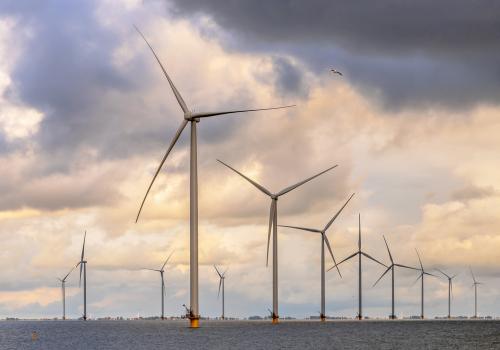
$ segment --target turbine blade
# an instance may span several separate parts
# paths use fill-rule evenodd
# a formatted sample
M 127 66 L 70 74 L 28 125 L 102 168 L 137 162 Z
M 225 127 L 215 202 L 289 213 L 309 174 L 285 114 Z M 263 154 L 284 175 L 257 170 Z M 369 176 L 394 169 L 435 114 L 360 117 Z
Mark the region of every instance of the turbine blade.
M 374 258 L 368 254 L 364 252 L 361 252 L 361 254 L 375 262 L 385 267 L 387 267 L 387 265 L 386 265 Z
M 319 230 L 311 228 L 301 227 L 285 225 L 277 225 L 280 227 L 285 227 L 299 230 L 310 231 L 308 232 L 323 233 Z
M 218 299 L 220 295 L 220 293 L 222 282 L 222 278 L 220 278 L 219 282 L 218 295 Z
M 76 267 L 78 265 L 74 265 L 76 266 L 73 266 L 71 270 L 66 274 L 62 280 L 63 281 L 65 281 L 67 278 Z
M 388 253 L 390 258 L 391 263 L 394 264 L 392 256 L 390 250 L 388 246 L 388 244 L 386 240 L 384 234 L 383 237 Z
M 422 272 L 424 270 L 423 267 L 421 259 L 417 249 L 415 249 L 416 252 L 418 257 Z
M 180 106 L 184 113 L 188 113 L 190 111 L 189 110 L 181 95 L 173 83 L 168 74 L 154 50 L 150 44 L 142 33 L 138 28 L 138 27 L 134 25 L 134 27 L 136 30 L 144 40 L 150 49 L 156 59 L 162 70 L 169 83 L 170 86 Z
M 137 223 L 145 202 L 148 195 L 156 178 L 158 175 L 164 163 L 172 149 L 175 144 L 186 126 L 188 122 L 187 120 L 183 120 L 183 121 L 178 129 L 167 150 L 164 156 L 161 161 L 159 166 L 156 171 L 151 182 L 148 187 L 145 195 L 141 203 L 135 222 Z
M 334 266 L 328 269 L 327 271 L 329 271 L 339 265 L 348 260 L 352 258 L 358 254 L 358 252 L 356 252 L 344 259 Z
M 337 264 L 331 247 L 327 235 L 326 237 L 326 233 L 323 233 L 323 239 L 324 239 L 328 249 L 330 253 L 336 268 L 337 268 L 338 273 L 341 278 L 342 278 L 342 276 L 339 269 L 338 264 Z
M 441 270 L 437 268 L 434 270 L 436 270 L 442 274 L 449 279 L 450 279 L 450 276 L 445 273 Z
M 163 270 L 165 266 L 168 262 L 173 254 L 175 250 L 173 250 L 166 260 L 162 266 L 163 267 L 159 270 Z
M 361 251 L 361 225 L 360 212 L 358 215 L 358 250 Z
M 474 283 L 476 283 L 476 280 L 472 270 L 470 266 L 469 267 Z
M 274 215 L 276 208 L 276 204 L 274 200 L 271 201 L 270 214 L 268 232 L 267 246 L 266 261 L 266 267 L 268 267 L 269 249 L 270 246 L 271 230 L 273 226 L 274 222 Z
M 306 179 L 295 184 L 284 189 L 277 194 L 277 196 L 280 196 L 285 194 L 304 184 L 321 175 L 325 173 L 338 166 L 339 165 L 335 165 L 317 174 Z
M 218 269 L 217 269 L 216 265 L 213 265 L 219 277 L 222 278 L 222 276 Z
M 389 270 L 390 272 L 391 266 L 389 266 L 384 272 L 377 280 L 373 285 L 372 287 L 373 287 L 386 275 Z
M 396 266 L 403 268 L 410 269 L 418 271 L 422 271 L 421 270 L 417 268 L 411 267 L 405 265 L 399 264 L 393 264 Z
M 417 281 L 421 278 L 422 278 L 422 274 L 420 274 L 417 278 L 412 284 L 411 286 L 415 285 Z
M 257 188 L 264 193 L 269 196 L 272 196 L 271 192 L 262 186 L 244 175 L 240 172 L 233 168 L 227 164 L 218 159 L 216 160 L 241 176 L 256 187 Z
M 80 270 L 79 283 L 79 287 L 81 287 L 81 283 L 82 275 L 83 264 L 80 263 Z
M 160 270 L 148 268 L 142 268 L 139 270 L 147 270 L 151 271 L 160 272 Z
M 237 110 L 219 111 L 208 112 L 192 113 L 191 116 L 193 118 L 203 118 L 221 115 L 240 113 L 247 112 L 251 112 L 262 111 L 271 110 L 282 109 L 286 108 L 295 107 L 295 105 L 288 105 L 286 106 L 281 106 L 268 108 L 250 109 Z
M 83 244 L 82 248 L 81 259 L 82 262 L 84 259 L 84 254 L 85 246 L 86 236 L 86 232 L 85 230 Z
M 424 271 L 423 273 L 426 275 L 432 276 L 437 278 L 439 277 L 431 273 Z
M 165 297 L 166 295 L 166 288 L 165 283 L 162 275 L 162 281 L 163 293 Z
M 225 269 L 227 270 L 224 270 L 223 274 L 222 272 L 222 277 L 225 278 L 225 275 L 228 270 L 228 268 Z
M 327 229 L 332 225 L 335 220 L 340 214 L 345 207 L 346 207 L 349 202 L 353 197 L 355 194 L 354 192 L 347 200 L 344 204 L 338 211 L 330 220 L 325 227 L 323 231 L 329 230 Z

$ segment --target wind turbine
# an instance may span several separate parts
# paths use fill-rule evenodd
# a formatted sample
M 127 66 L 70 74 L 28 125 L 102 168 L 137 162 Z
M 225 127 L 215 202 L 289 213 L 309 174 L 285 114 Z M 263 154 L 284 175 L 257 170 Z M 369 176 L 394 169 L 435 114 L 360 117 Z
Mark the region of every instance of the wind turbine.
M 80 267 L 80 276 L 79 285 L 81 288 L 82 272 L 83 270 L 83 305 L 84 307 L 83 320 L 87 320 L 86 303 L 86 268 L 87 262 L 84 258 L 85 246 L 86 235 L 86 231 L 85 230 L 81 255 L 81 259 L 80 260 L 75 267 L 79 265 Z
M 421 319 L 424 319 L 424 275 L 429 275 L 434 277 L 438 277 L 437 276 L 427 272 L 424 270 L 420 256 L 417 249 L 415 249 L 419 260 L 420 266 L 420 270 L 421 272 L 419 276 L 414 283 L 416 283 L 420 278 L 421 280 Z
M 219 160 L 218 161 L 241 176 L 262 192 L 271 198 L 271 200 L 267 245 L 266 266 L 268 266 L 269 246 L 270 242 L 271 228 L 273 232 L 273 300 L 272 321 L 274 324 L 278 323 L 279 318 L 278 313 L 278 239 L 277 235 L 278 217 L 277 203 L 279 197 L 291 191 L 330 170 L 338 166 L 335 165 L 317 174 L 284 189 L 276 193 L 272 193 L 267 189 L 244 175 L 240 172 L 223 162 Z
M 361 238 L 361 228 L 360 213 L 358 216 L 358 250 L 334 266 L 327 270 L 329 271 L 335 267 L 352 258 L 358 255 L 358 313 L 357 317 L 360 321 L 362 318 L 362 261 L 361 257 L 364 256 L 369 259 L 385 267 L 387 267 L 386 265 L 374 258 L 368 254 L 362 251 Z
M 323 229 L 318 229 L 302 227 L 283 225 L 277 225 L 281 227 L 286 227 L 294 229 L 312 232 L 319 233 L 321 234 L 321 303 L 320 320 L 324 322 L 326 318 L 325 311 L 325 242 L 335 265 L 336 263 L 326 232 L 347 205 L 351 199 L 354 195 L 354 192 L 348 199 L 345 203 L 340 209 L 330 220 Z M 341 278 L 340 271 L 337 266 L 338 273 Z
M 384 235 L 383 238 L 386 246 L 391 263 L 384 272 L 374 284 L 373 286 L 374 286 L 384 277 L 387 272 L 391 271 L 392 279 L 392 311 L 390 316 L 388 317 L 391 319 L 396 319 L 395 312 L 395 267 L 399 267 L 403 268 L 416 270 L 419 271 L 417 268 L 415 268 L 400 264 L 394 262 L 394 261 L 387 243 L 387 242 Z
M 150 49 L 164 74 L 183 113 L 183 120 L 172 140 L 155 173 L 143 199 L 136 218 L 137 222 L 148 194 L 153 184 L 163 165 L 187 124 L 190 123 L 191 129 L 190 138 L 190 306 L 188 316 L 192 328 L 197 328 L 199 325 L 199 321 L 198 272 L 198 187 L 197 164 L 197 124 L 201 119 L 220 115 L 286 108 L 291 106 L 284 106 L 268 108 L 221 111 L 209 112 L 191 112 L 184 100 L 170 78 L 166 70 L 158 57 L 152 47 L 137 27 L 135 27 Z
M 218 298 L 220 295 L 221 289 L 222 287 L 222 314 L 221 319 L 224 320 L 225 318 L 225 288 L 224 290 L 225 273 L 227 272 L 227 268 L 223 273 L 220 273 L 216 266 L 214 264 L 214 267 L 219 277 L 219 281 Z
M 452 281 L 457 275 L 457 274 L 450 276 L 441 270 L 439 269 L 435 269 L 439 272 L 445 276 L 448 280 L 448 319 L 452 318 L 451 317 L 451 306 L 452 288 Z
M 172 252 L 168 257 L 160 269 L 141 268 L 143 269 L 141 270 L 147 270 L 159 272 L 161 277 L 161 319 L 164 320 L 164 298 L 166 291 L 165 293 L 164 273 L 164 269 L 174 251 L 172 251 Z
M 62 298 L 62 304 L 63 310 L 62 319 L 65 320 L 66 318 L 65 299 L 65 286 L 66 280 L 71 273 L 76 267 L 78 265 L 76 265 L 62 278 L 56 278 L 61 282 Z
M 469 266 L 470 270 L 473 280 L 473 284 L 475 293 L 475 297 L 474 318 L 477 318 L 477 285 L 482 284 L 484 283 L 478 282 L 475 278 L 475 277 L 471 268 Z

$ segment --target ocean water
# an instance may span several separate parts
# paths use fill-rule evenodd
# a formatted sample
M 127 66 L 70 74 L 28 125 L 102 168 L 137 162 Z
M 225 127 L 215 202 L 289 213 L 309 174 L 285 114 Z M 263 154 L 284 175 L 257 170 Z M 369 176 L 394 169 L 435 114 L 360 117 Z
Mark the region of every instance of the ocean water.
M 0 321 L 0 349 L 45 349 L 49 350 L 66 349 L 74 350 L 85 349 L 118 349 L 122 350 L 135 349 L 333 349 L 500 349 L 500 321 L 430 321 L 330 321 L 323 323 L 312 321 L 286 321 L 276 326 L 264 321 L 204 321 L 199 329 L 188 329 L 186 321 Z M 32 342 L 31 335 L 32 331 L 38 332 L 38 340 Z

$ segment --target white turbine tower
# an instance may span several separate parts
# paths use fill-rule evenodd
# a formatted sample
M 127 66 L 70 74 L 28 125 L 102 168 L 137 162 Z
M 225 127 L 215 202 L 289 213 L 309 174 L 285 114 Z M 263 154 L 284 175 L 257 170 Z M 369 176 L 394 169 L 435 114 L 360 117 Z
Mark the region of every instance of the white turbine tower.
M 334 268 L 343 263 L 356 256 L 358 256 L 358 313 L 357 317 L 360 321 L 362 318 L 362 255 L 369 259 L 385 267 L 387 267 L 386 265 L 374 258 L 368 254 L 362 251 L 361 238 L 361 230 L 360 213 L 358 216 L 358 250 L 329 269 L 327 270 L 329 271 Z
M 414 283 L 416 283 L 420 278 L 421 280 L 421 319 L 424 319 L 424 276 L 427 275 L 435 277 L 437 277 L 437 276 L 427 272 L 424 270 L 420 256 L 417 249 L 415 249 L 419 260 L 420 266 L 420 274 L 419 276 Z
M 80 265 L 80 276 L 79 285 L 81 288 L 82 273 L 83 271 L 83 320 L 87 319 L 87 311 L 86 298 L 87 300 L 86 291 L 87 293 L 86 286 L 86 270 L 87 262 L 84 255 L 85 253 L 85 248 L 86 232 L 85 230 L 80 262 L 79 260 L 76 266 Z
M 66 280 L 71 273 L 76 267 L 77 266 L 73 266 L 73 268 L 62 278 L 56 278 L 61 282 L 62 300 L 62 310 L 63 308 L 62 319 L 65 320 L 66 318 L 66 313 L 65 292 L 65 288 Z
M 391 271 L 392 279 L 392 284 L 391 282 L 392 288 L 392 308 L 391 315 L 388 317 L 391 319 L 396 319 L 395 310 L 395 267 L 397 267 L 416 270 L 419 271 L 419 269 L 396 263 L 394 261 L 387 242 L 385 238 L 385 236 L 383 236 L 384 241 L 387 248 L 388 253 L 391 263 L 384 272 L 379 278 L 373 285 L 374 287 L 387 273 L 387 272 Z
M 320 320 L 324 322 L 326 318 L 325 309 L 325 243 L 329 251 L 333 261 L 335 265 L 336 263 L 335 258 L 330 244 L 327 236 L 326 232 L 347 205 L 351 199 L 354 195 L 354 192 L 348 199 L 345 203 L 340 209 L 330 220 L 323 229 L 318 229 L 302 227 L 283 225 L 277 225 L 281 227 L 286 227 L 294 229 L 317 233 L 321 233 L 321 303 Z M 340 271 L 337 266 L 338 273 L 341 278 Z
M 161 320 L 164 320 L 164 297 L 166 293 L 165 289 L 164 276 L 164 269 L 169 260 L 174 252 L 172 250 L 172 252 L 168 257 L 160 269 L 141 268 L 143 269 L 141 270 L 146 270 L 158 272 L 160 273 L 161 281 Z
M 222 273 L 220 273 L 220 272 L 214 264 L 214 267 L 219 277 L 219 282 L 218 295 L 218 299 L 219 297 L 222 289 L 222 314 L 221 319 L 224 320 L 225 318 L 225 290 L 224 285 L 227 269 Z
M 225 163 L 219 160 L 218 161 L 244 178 L 262 192 L 270 197 L 271 201 L 267 244 L 266 267 L 268 264 L 269 246 L 270 242 L 271 228 L 273 232 L 273 298 L 272 323 L 278 323 L 279 318 L 278 309 L 278 240 L 277 233 L 278 219 L 277 202 L 279 197 L 291 191 L 315 178 L 336 167 L 338 165 L 335 165 L 315 175 L 286 188 L 276 193 L 273 193 Z
M 202 118 L 206 118 L 221 115 L 286 108 L 291 106 L 284 106 L 268 108 L 235 110 L 208 112 L 191 112 L 184 100 L 170 78 L 166 70 L 158 57 L 152 47 L 137 27 L 135 27 L 150 49 L 164 74 L 183 113 L 183 120 L 172 140 L 155 173 L 142 202 L 136 218 L 137 222 L 148 194 L 156 178 L 168 156 L 186 126 L 189 123 L 191 127 L 190 139 L 190 305 L 187 316 L 190 320 L 190 326 L 196 329 L 199 325 L 199 320 L 200 316 L 199 312 L 198 283 L 198 187 L 197 164 L 197 124 Z
M 448 280 L 448 314 L 447 318 L 450 319 L 451 317 L 451 307 L 452 289 L 453 289 L 452 284 L 453 286 L 452 281 L 457 275 L 457 274 L 450 276 L 441 270 L 439 269 L 435 269 L 439 272 L 445 276 Z
M 473 285 L 475 294 L 474 311 L 474 318 L 477 318 L 477 286 L 484 283 L 478 282 L 475 278 L 475 277 L 471 268 L 469 266 L 471 274 L 473 281 Z

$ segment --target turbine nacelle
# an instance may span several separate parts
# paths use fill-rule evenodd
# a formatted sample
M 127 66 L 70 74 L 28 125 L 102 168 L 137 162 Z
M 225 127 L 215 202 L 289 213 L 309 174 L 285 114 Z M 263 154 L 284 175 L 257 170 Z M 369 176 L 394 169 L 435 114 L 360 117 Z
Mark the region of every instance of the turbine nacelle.
M 184 116 L 183 116 L 186 121 L 191 121 L 200 122 L 200 119 L 196 117 L 196 113 L 189 111 L 188 111 L 184 113 Z

